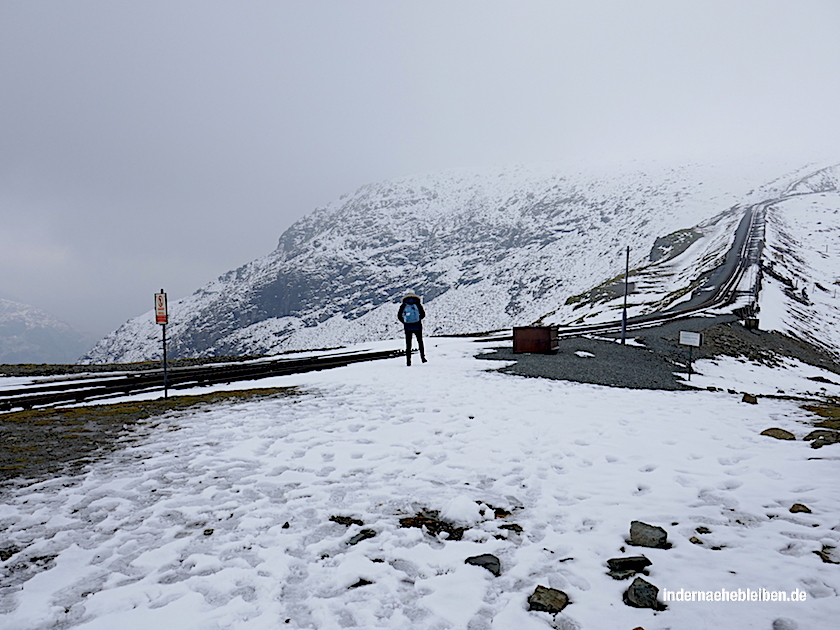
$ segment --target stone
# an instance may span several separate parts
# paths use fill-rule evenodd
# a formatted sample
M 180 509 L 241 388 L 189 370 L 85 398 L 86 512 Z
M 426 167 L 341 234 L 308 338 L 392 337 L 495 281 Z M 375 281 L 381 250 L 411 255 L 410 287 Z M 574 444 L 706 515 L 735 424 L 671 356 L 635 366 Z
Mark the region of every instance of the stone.
M 374 583 L 364 578 L 360 578 L 357 582 L 349 586 L 348 589 L 352 589 L 357 588 L 364 586 L 373 584 Z
M 0 561 L 4 562 L 22 550 L 19 547 L 12 545 L 0 549 Z
M 363 529 L 357 534 L 349 539 L 347 543 L 350 547 L 362 541 L 376 536 L 376 531 L 369 529 Z
M 560 613 L 570 602 L 568 595 L 564 592 L 559 590 L 538 585 L 533 594 L 528 597 L 529 610 L 546 612 L 552 614 Z
M 698 526 L 695 531 L 700 534 L 710 534 L 711 530 L 708 528 L 704 526 Z
M 476 556 L 465 558 L 465 563 L 468 564 L 485 568 L 495 576 L 499 576 L 501 572 L 501 567 L 499 558 L 491 554 L 484 554 Z
M 346 516 L 332 516 L 328 519 L 332 522 L 349 527 L 354 524 L 359 526 L 363 526 L 364 524 L 361 520 L 354 518 Z
M 827 437 L 835 435 L 834 431 L 823 429 L 818 429 L 813 431 L 806 435 L 803 439 L 805 441 L 811 441 L 820 438 Z
M 665 610 L 667 607 L 662 603 L 658 601 L 658 597 L 659 589 L 642 578 L 637 577 L 624 594 L 624 602 L 626 605 L 638 608 L 650 608 L 658 611 Z
M 646 568 L 652 564 L 650 560 L 644 556 L 634 556 L 632 557 L 607 559 L 607 564 L 610 569 L 608 573 L 613 579 L 620 580 L 626 579 L 640 573 L 645 572 Z
M 741 402 L 747 403 L 750 404 L 758 404 L 758 401 L 756 396 L 746 393 L 744 393 Z
M 834 419 L 829 419 L 818 422 L 814 425 L 822 428 L 840 430 L 840 420 Z
M 834 552 L 835 548 L 831 546 L 823 545 L 822 549 L 813 551 L 817 555 L 819 556 L 824 563 L 833 564 L 840 564 L 840 559 L 835 559 L 833 552 Z
M 761 432 L 761 435 L 772 437 L 776 439 L 785 440 L 796 440 L 795 435 L 783 429 L 779 428 L 770 428 Z
M 669 548 L 670 546 L 667 542 L 667 532 L 662 528 L 657 526 L 653 526 L 640 521 L 632 521 L 630 529 L 630 544 L 637 546 L 641 546 L 653 548 Z
M 821 430 L 815 430 L 807 435 L 804 439 L 810 441 L 811 441 L 811 447 L 816 449 L 831 444 L 840 443 L 840 432 Z
M 431 536 L 438 537 L 441 533 L 445 533 L 447 540 L 458 541 L 462 539 L 464 532 L 468 529 L 465 527 L 459 527 L 438 518 L 438 513 L 433 511 L 422 511 L 414 516 L 402 518 L 399 521 L 401 528 L 418 528 L 423 529 L 428 532 Z
M 772 630 L 798 630 L 798 624 L 791 619 L 787 618 L 776 618 L 772 623 Z
M 701 539 L 697 538 L 696 536 L 692 536 L 689 540 L 692 544 L 698 545 L 702 545 L 703 544 Z
M 796 503 L 791 506 L 792 507 L 788 510 L 792 513 L 811 513 L 811 511 L 808 507 L 803 504 Z

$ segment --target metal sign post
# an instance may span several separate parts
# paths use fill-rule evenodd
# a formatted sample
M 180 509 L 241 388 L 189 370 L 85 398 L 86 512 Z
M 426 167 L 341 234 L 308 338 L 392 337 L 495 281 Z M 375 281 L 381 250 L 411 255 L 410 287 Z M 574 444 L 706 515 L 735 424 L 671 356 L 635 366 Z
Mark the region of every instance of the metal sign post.
M 156 323 L 162 325 L 163 349 L 164 398 L 168 398 L 168 378 L 167 359 L 166 336 L 166 326 L 168 318 L 167 303 L 167 296 L 162 288 L 160 293 L 155 294 L 155 317 Z
M 702 343 L 702 337 L 701 333 L 686 331 L 680 331 L 679 336 L 679 344 L 689 346 L 688 373 L 688 378 L 689 382 L 692 372 L 692 352 L 694 347 L 700 347 Z

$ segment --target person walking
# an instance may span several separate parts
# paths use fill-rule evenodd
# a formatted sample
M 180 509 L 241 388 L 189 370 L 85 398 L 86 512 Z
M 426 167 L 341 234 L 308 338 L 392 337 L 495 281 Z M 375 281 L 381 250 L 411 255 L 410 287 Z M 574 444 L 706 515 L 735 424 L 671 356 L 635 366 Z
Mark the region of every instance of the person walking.
M 409 293 L 403 297 L 397 316 L 399 321 L 403 323 L 404 327 L 406 342 L 406 362 L 407 366 L 411 366 L 412 340 L 412 335 L 416 336 L 421 359 L 423 363 L 427 362 L 425 355 L 422 334 L 422 320 L 425 316 L 425 312 L 420 299 L 413 291 L 409 291 Z

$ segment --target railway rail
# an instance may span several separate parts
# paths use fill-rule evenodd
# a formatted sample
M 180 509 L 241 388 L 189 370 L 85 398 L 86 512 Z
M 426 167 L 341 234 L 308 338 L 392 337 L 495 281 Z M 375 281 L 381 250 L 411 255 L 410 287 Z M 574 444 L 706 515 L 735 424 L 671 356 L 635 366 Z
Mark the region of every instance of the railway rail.
M 638 330 L 693 316 L 713 308 L 719 308 L 732 304 L 739 298 L 744 298 L 749 304 L 744 308 L 750 312 L 754 311 L 760 287 L 760 273 L 755 276 L 753 284 L 749 288 L 739 289 L 749 269 L 754 266 L 758 267 L 763 243 L 764 214 L 767 207 L 778 200 L 771 200 L 747 208 L 736 230 L 735 238 L 724 260 L 694 292 L 689 300 L 664 311 L 627 318 L 627 330 Z M 622 325 L 620 320 L 593 324 L 573 326 L 559 326 L 558 337 L 564 338 L 603 333 L 607 334 L 620 332 Z M 499 341 L 513 339 L 510 334 L 492 337 Z
M 161 390 L 165 387 L 163 370 L 151 370 L 141 372 L 119 373 L 98 377 L 85 377 L 49 384 L 37 384 L 19 388 L 0 390 L 0 412 L 61 404 L 71 404 Z M 255 380 L 276 376 L 335 368 L 355 363 L 404 356 L 404 350 L 390 350 L 388 351 L 342 353 L 295 359 L 259 360 L 251 362 L 170 369 L 167 375 L 167 387 L 173 389 L 183 389 L 246 380 Z

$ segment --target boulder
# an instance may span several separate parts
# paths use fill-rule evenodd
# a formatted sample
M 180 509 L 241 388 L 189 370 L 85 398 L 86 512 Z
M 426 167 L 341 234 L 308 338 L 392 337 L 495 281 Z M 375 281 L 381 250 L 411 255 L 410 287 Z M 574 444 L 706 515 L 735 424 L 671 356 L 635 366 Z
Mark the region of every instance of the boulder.
M 653 548 L 669 548 L 670 546 L 667 542 L 667 532 L 662 528 L 657 526 L 653 526 L 640 521 L 632 521 L 630 529 L 630 544 L 637 546 L 641 546 Z
M 791 506 L 792 507 L 788 510 L 792 513 L 811 513 L 811 511 L 808 507 L 803 504 L 796 503 Z
M 465 563 L 468 564 L 482 567 L 490 571 L 493 575 L 498 577 L 501 572 L 501 567 L 499 558 L 491 554 L 482 554 L 482 555 L 466 558 Z
M 756 396 L 746 393 L 744 393 L 742 399 L 741 403 L 742 402 L 750 404 L 758 404 L 758 401 Z
M 533 594 L 528 597 L 529 610 L 546 612 L 552 614 L 560 613 L 570 602 L 568 595 L 564 592 L 559 590 L 538 585 Z
M 772 437 L 776 439 L 785 440 L 796 440 L 795 435 L 783 429 L 779 428 L 770 428 L 761 432 L 761 435 Z
M 642 578 L 637 577 L 625 593 L 623 598 L 626 605 L 638 608 L 650 608 L 658 611 L 665 610 L 667 607 L 662 603 L 658 601 L 658 595 L 659 589 Z

